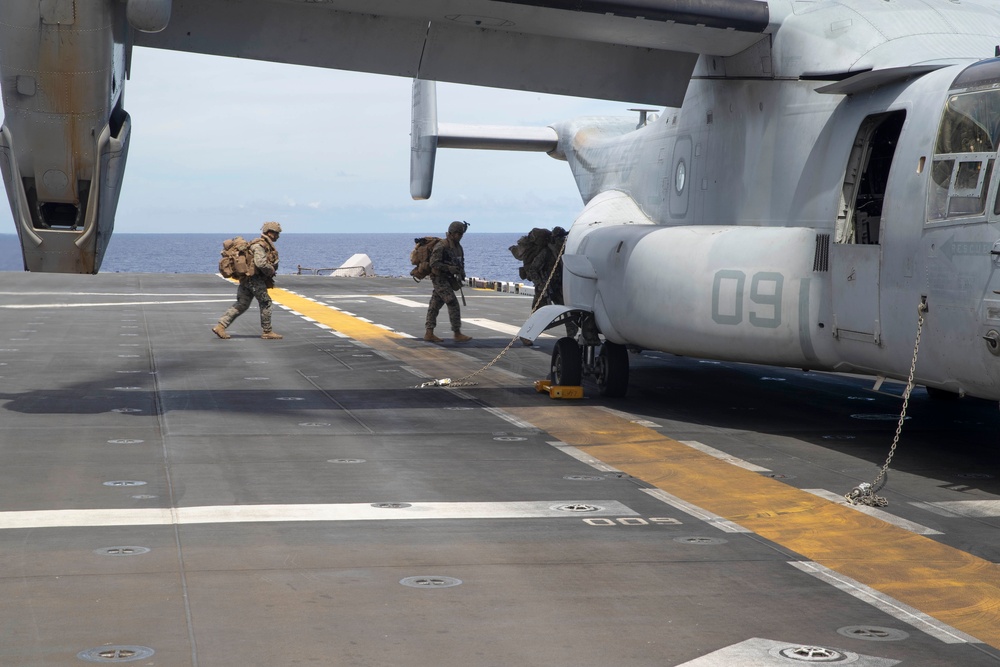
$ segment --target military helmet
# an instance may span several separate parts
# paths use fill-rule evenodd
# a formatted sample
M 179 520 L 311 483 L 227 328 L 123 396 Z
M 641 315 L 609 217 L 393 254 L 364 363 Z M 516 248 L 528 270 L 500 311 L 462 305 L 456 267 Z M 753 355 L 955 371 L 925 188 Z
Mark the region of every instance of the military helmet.
M 453 221 L 449 226 L 448 233 L 461 234 L 465 233 L 469 225 L 469 223 L 462 221 Z
M 272 231 L 280 234 L 282 230 L 279 222 L 269 221 L 264 223 L 261 229 L 262 233 Z

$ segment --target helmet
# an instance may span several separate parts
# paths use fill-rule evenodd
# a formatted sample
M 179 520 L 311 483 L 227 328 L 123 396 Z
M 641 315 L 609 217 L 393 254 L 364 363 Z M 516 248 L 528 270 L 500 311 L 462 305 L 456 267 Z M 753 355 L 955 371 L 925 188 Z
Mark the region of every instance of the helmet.
M 464 234 L 468 227 L 469 223 L 462 221 L 453 221 L 449 226 L 448 233 Z
M 269 221 L 264 223 L 261 229 L 262 233 L 265 233 L 271 231 L 276 232 L 280 234 L 282 230 L 279 222 Z

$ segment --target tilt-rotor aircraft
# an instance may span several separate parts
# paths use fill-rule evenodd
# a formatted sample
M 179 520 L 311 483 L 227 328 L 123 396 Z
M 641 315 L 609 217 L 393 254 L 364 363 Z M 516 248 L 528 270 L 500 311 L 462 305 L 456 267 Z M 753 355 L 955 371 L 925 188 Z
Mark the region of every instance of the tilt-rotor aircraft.
M 97 272 L 112 229 L 132 127 L 123 95 L 133 45 L 414 77 L 411 193 L 418 199 L 429 197 L 437 147 L 539 150 L 570 163 L 585 206 L 570 230 L 563 259 L 565 305 L 542 308 L 521 329 L 527 338 L 573 318 L 582 325 L 578 339 L 560 338 L 553 354 L 554 380 L 569 385 L 592 373 L 605 394 L 622 395 L 628 386 L 628 349 L 652 349 L 699 357 L 907 378 L 919 339 L 916 381 L 937 395 L 965 394 L 1000 400 L 1000 173 L 994 175 L 1000 131 L 1000 9 L 989 0 L 406 0 L 5 0 L 0 5 L 0 60 L 5 118 L 0 139 L 0 163 L 28 271 Z M 431 81 L 436 80 L 624 101 L 657 107 L 626 118 L 581 118 L 537 129 L 439 126 Z M 190 131 L 210 131 L 191 118 Z

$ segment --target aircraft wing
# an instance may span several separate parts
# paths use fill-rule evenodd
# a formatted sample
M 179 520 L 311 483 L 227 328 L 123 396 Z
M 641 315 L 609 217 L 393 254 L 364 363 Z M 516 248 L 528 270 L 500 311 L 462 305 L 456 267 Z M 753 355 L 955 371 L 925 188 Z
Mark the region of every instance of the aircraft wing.
M 173 0 L 168 28 L 158 33 L 134 33 L 135 44 L 140 46 L 512 89 L 679 107 L 698 54 L 734 55 L 763 39 L 769 23 L 768 3 L 752 0 Z

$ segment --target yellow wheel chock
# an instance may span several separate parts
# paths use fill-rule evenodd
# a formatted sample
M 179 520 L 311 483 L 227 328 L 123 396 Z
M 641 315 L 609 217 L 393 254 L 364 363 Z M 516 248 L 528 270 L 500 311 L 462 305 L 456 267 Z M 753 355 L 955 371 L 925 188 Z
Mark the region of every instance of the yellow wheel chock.
M 534 383 L 536 391 L 540 393 L 547 393 L 551 399 L 579 399 L 583 398 L 583 390 L 582 386 L 570 386 L 552 385 L 550 380 L 539 380 Z

